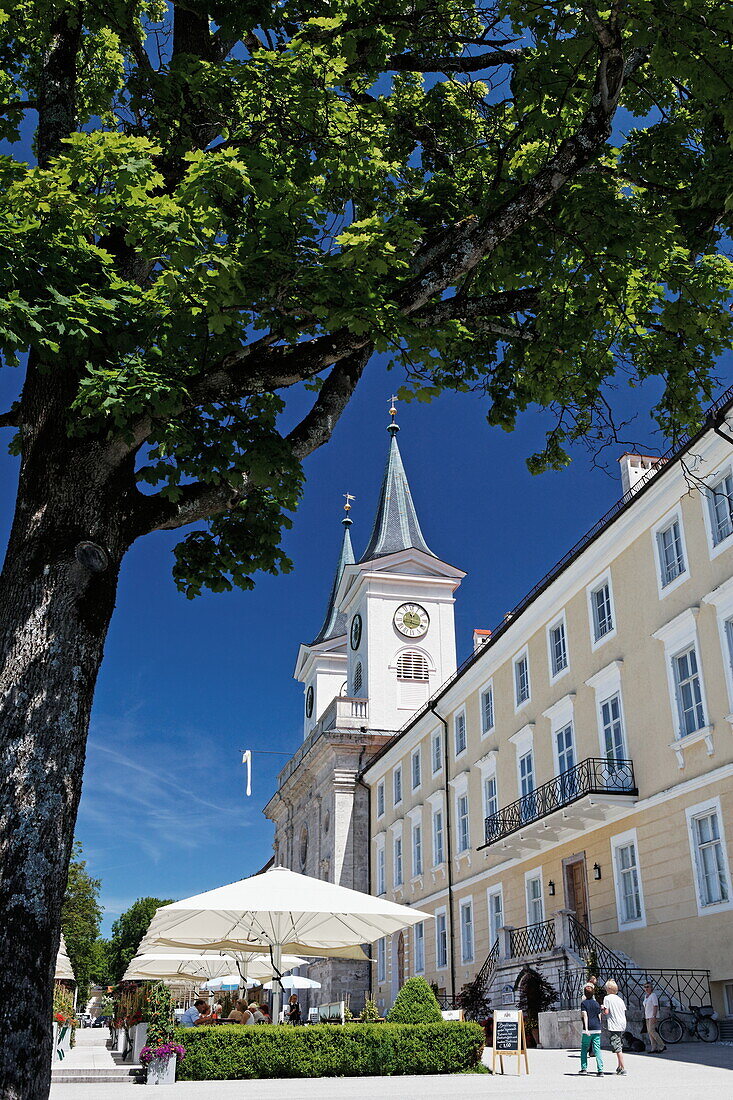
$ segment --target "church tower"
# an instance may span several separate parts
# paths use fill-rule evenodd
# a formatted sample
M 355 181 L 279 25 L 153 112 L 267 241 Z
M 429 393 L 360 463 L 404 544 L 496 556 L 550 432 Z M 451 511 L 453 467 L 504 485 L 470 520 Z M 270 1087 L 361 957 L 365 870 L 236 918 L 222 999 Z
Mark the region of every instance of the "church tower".
M 371 534 L 364 552 L 356 562 L 351 541 L 350 494 L 346 494 L 344 534 L 322 627 L 312 641 L 299 647 L 294 677 L 303 685 L 304 741 L 278 775 L 279 788 L 263 811 L 275 824 L 275 864 L 367 893 L 369 889 L 369 848 L 368 791 L 357 777 L 371 758 L 456 669 L 454 594 L 465 573 L 438 558 L 427 544 L 420 525 L 397 442 L 398 427 L 392 405 L 388 456 Z M 359 1009 L 368 995 L 370 976 L 368 963 L 330 959 L 311 964 L 310 975 L 322 983 L 320 1000 L 337 1001 L 350 991 L 352 1012 Z

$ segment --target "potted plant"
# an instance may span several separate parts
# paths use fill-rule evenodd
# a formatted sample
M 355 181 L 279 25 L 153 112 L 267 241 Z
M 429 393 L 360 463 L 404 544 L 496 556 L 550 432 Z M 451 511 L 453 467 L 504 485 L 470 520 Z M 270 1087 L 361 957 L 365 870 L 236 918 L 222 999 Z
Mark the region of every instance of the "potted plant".
M 514 987 L 515 991 L 519 990 L 518 1007 L 524 1014 L 528 1046 L 537 1046 L 539 1039 L 539 1013 L 544 1012 L 558 1001 L 558 992 L 538 971 L 529 966 L 525 966 L 518 976 Z
M 185 1048 L 178 1043 L 167 1042 L 157 1047 L 144 1046 L 140 1054 L 140 1060 L 147 1070 L 146 1083 L 154 1085 L 175 1083 L 177 1061 L 182 1061 L 185 1056 Z

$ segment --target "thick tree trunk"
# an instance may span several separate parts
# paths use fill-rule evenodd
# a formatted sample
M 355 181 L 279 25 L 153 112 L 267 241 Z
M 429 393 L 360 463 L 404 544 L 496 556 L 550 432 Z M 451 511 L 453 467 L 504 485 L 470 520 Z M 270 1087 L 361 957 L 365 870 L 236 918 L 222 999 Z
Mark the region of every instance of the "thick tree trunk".
M 50 1086 L 53 973 L 59 939 L 60 914 L 82 781 L 87 733 L 95 685 L 114 602 L 120 563 L 127 547 L 121 517 L 127 495 L 117 472 L 104 468 L 94 447 L 67 439 L 63 418 L 44 393 L 49 381 L 36 377 L 26 389 L 23 406 L 33 415 L 25 432 L 19 494 L 7 556 L 0 580 L 0 944 L 0 972 L 5 989 L 13 993 L 0 1004 L 0 1097 L 4 1100 L 45 1100 Z

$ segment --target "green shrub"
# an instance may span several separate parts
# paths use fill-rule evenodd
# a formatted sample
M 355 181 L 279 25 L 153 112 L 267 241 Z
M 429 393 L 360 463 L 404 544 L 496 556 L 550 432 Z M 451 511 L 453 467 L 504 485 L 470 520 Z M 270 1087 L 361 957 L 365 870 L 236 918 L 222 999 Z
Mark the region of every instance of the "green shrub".
M 318 1025 L 295 1028 L 284 1025 L 252 1027 L 232 1025 L 178 1029 L 173 1039 L 186 1047 L 186 1057 L 178 1068 L 178 1080 L 228 1080 L 270 1078 L 304 1078 L 334 1076 L 369 1076 L 455 1073 L 470 1069 L 479 1063 L 483 1046 L 483 1029 L 474 1023 L 441 1023 L 421 1025 L 376 1024 Z
M 391 1023 L 412 1024 L 422 1024 L 442 1022 L 442 1014 L 434 993 L 425 978 L 417 976 L 407 980 L 400 990 L 393 1006 L 387 1016 L 387 1020 Z
M 377 1003 L 372 999 L 367 999 L 363 1008 L 358 1018 L 360 1022 L 378 1022 L 381 1018 Z

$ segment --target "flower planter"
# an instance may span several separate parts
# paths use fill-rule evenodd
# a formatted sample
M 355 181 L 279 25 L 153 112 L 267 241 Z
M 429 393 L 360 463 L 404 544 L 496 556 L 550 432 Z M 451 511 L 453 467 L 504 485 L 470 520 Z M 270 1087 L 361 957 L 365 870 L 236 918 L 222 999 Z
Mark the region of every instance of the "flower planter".
M 177 1059 L 175 1054 L 168 1058 L 154 1058 L 148 1063 L 147 1072 L 147 1079 L 146 1083 L 149 1085 L 157 1085 L 174 1084 L 176 1075 L 176 1065 Z
M 132 1028 L 132 1060 L 135 1065 L 139 1064 L 140 1058 L 140 1054 L 147 1041 L 147 1033 L 148 1027 L 147 1023 L 139 1023 Z

